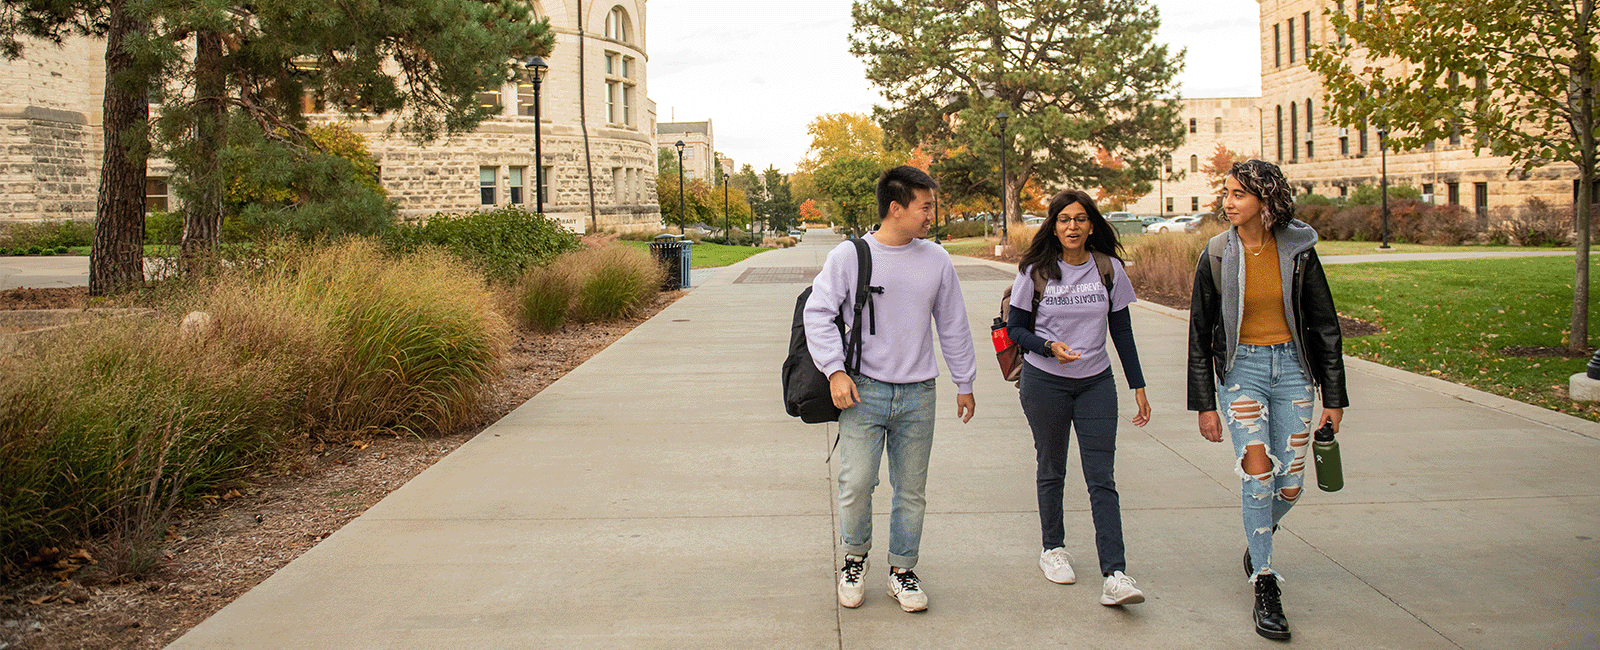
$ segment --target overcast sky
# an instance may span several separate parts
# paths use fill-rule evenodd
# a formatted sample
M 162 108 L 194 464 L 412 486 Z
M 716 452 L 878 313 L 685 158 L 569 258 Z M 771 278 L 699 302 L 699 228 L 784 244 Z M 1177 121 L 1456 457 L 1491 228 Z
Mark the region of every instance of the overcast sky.
M 806 0 L 802 2 L 769 2 L 762 0 L 648 0 L 647 49 L 649 60 L 649 95 L 657 104 L 658 122 L 713 120 L 717 149 L 741 166 L 748 163 L 759 171 L 771 165 L 790 173 L 810 145 L 806 127 L 814 116 L 828 113 L 867 112 L 883 100 L 864 77 L 864 65 L 848 52 L 851 0 Z M 1259 5 L 1258 0 L 1154 0 L 1163 18 L 1159 39 L 1176 49 L 1187 48 L 1185 71 L 1179 76 L 1184 97 L 1258 96 L 1260 92 L 1258 35 Z

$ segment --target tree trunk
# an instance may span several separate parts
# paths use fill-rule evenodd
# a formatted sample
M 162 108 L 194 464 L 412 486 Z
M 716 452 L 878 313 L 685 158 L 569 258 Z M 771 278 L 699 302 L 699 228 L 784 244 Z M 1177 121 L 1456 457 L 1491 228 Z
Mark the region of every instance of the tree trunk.
M 1577 126 L 1582 159 L 1580 167 L 1580 187 L 1574 212 L 1576 241 L 1572 312 L 1568 340 L 1568 349 L 1588 354 L 1588 327 L 1590 248 L 1590 227 L 1593 211 L 1593 184 L 1596 170 L 1595 107 L 1595 87 L 1588 82 L 1591 74 L 1589 62 L 1593 45 L 1592 36 L 1585 31 L 1578 42 L 1573 75 L 1576 82 L 1573 88 L 1578 94 Z M 1579 18 L 1582 25 L 1593 25 L 1594 0 L 1584 0 Z
M 127 290 L 144 282 L 143 260 L 146 163 L 148 152 L 148 80 L 138 74 L 134 55 L 124 49 L 125 38 L 148 29 L 148 23 L 129 14 L 126 0 L 112 0 L 109 6 L 103 109 L 103 158 L 97 203 L 97 214 L 90 260 L 90 295 L 100 296 Z
M 181 249 L 181 256 L 184 275 L 191 277 L 204 273 L 217 252 L 223 216 L 222 202 L 225 176 L 220 171 L 219 154 L 224 144 L 223 125 L 225 114 L 226 73 L 223 62 L 221 34 L 214 32 L 197 33 L 195 62 L 197 117 L 196 124 L 197 166 L 190 171 L 199 195 L 184 209 L 185 221 Z

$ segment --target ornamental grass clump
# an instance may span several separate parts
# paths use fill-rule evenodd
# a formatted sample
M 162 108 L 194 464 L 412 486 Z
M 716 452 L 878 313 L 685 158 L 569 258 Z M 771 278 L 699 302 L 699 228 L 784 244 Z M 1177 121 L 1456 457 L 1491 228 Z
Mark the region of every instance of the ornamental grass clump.
M 558 329 L 564 324 L 576 290 L 575 279 L 570 269 L 563 264 L 549 264 L 532 270 L 523 277 L 517 289 L 516 312 L 522 325 L 536 332 L 550 332 Z
M 223 336 L 181 336 L 175 318 L 137 317 L 102 321 L 59 330 L 35 343 L 18 356 L 0 360 L 0 471 L 0 565 L 31 552 L 46 543 L 106 536 L 111 552 L 104 554 L 114 573 L 137 573 L 154 565 L 149 550 L 165 531 L 171 510 L 217 480 L 273 456 L 294 425 L 302 395 L 296 389 L 290 366 L 273 355 L 243 354 Z
M 498 376 L 507 344 L 507 328 L 481 275 L 464 262 L 438 248 L 427 248 L 396 258 L 386 257 L 377 245 L 367 240 L 354 239 L 316 250 L 284 266 L 275 288 L 292 308 L 310 313 L 328 329 L 329 362 L 315 374 L 308 389 L 307 414 L 316 426 L 341 432 L 377 428 L 424 434 L 451 429 L 476 416 L 489 384 Z
M 1134 284 L 1163 294 L 1186 296 L 1192 292 L 1194 276 L 1199 258 L 1209 239 L 1223 229 L 1209 220 L 1197 233 L 1169 233 L 1159 236 L 1147 236 L 1134 239 L 1123 238 L 1129 254 L 1129 263 L 1126 268 L 1127 273 Z
M 575 283 L 576 291 L 568 316 L 577 322 L 589 322 L 617 319 L 631 314 L 648 303 L 651 298 L 658 293 L 665 276 L 665 269 L 646 253 L 632 248 L 613 245 L 576 252 L 557 260 L 557 264 L 569 264 L 576 278 Z

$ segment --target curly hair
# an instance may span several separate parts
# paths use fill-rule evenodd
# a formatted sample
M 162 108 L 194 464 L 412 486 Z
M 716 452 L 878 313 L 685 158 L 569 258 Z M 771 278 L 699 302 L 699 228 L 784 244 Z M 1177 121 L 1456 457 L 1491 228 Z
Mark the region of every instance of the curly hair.
M 1258 198 L 1262 205 L 1261 219 L 1265 228 L 1270 231 L 1277 226 L 1286 225 L 1294 216 L 1294 191 L 1289 185 L 1281 170 L 1277 165 L 1261 160 L 1254 159 L 1233 164 L 1228 174 L 1240 184 L 1245 191 Z
M 1085 250 L 1098 251 L 1122 260 L 1125 252 L 1115 229 L 1102 215 L 1092 199 L 1086 192 L 1068 189 L 1055 195 L 1048 206 L 1048 219 L 1039 226 L 1029 247 L 1019 264 L 1019 269 L 1024 271 L 1037 266 L 1047 279 L 1060 280 L 1060 268 L 1054 263 L 1063 254 L 1064 248 L 1055 232 L 1061 212 L 1067 207 L 1075 203 L 1083 206 L 1092 226 L 1092 231 L 1085 241 Z

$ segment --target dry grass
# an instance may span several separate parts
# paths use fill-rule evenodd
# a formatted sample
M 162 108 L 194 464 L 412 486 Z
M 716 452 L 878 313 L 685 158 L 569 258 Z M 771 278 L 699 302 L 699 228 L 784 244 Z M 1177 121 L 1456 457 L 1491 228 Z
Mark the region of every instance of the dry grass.
M 1191 293 L 1196 266 L 1200 255 L 1210 237 L 1221 231 L 1222 227 L 1208 222 L 1198 233 L 1167 233 L 1123 238 L 1131 263 L 1126 270 L 1136 286 L 1166 294 L 1186 296 Z

